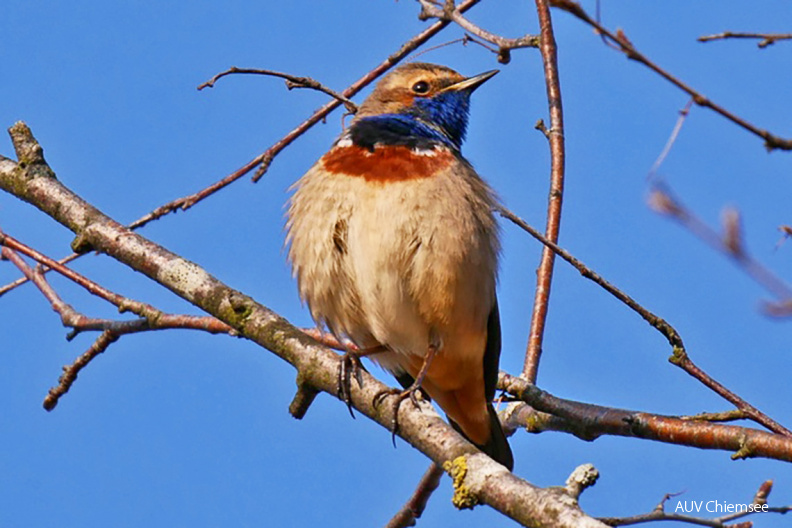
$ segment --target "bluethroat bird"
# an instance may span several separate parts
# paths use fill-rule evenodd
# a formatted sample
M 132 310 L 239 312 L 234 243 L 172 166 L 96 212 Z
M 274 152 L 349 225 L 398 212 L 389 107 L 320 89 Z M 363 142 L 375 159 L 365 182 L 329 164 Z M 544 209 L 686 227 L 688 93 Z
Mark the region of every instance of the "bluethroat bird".
M 514 465 L 511 450 L 492 404 L 496 389 L 500 351 L 500 325 L 495 289 L 499 248 L 498 229 L 493 213 L 495 195 L 459 151 L 467 129 L 470 96 L 475 89 L 496 74 L 497 70 L 466 78 L 445 66 L 410 62 L 384 77 L 359 109 L 346 131 L 297 183 L 288 208 L 288 253 L 301 295 L 318 325 L 327 327 L 336 337 L 349 339 L 358 349 L 349 351 L 341 364 L 361 369 L 358 357 L 366 355 L 392 373 L 405 388 L 394 405 L 395 418 L 401 401 L 408 397 L 414 401 L 419 387 L 445 411 L 453 427 L 492 458 L 511 469 Z M 342 367 L 338 390 L 349 405 L 349 371 Z

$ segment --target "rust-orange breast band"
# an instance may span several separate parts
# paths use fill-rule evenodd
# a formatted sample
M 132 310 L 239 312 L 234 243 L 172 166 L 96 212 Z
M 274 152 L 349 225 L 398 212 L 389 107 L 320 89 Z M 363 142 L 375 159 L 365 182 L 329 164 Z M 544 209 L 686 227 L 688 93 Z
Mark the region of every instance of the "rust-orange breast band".
M 417 151 L 401 145 L 379 145 L 372 150 L 356 145 L 336 146 L 321 158 L 324 169 L 331 173 L 359 177 L 363 177 L 366 181 L 386 183 L 416 179 L 429 178 L 451 166 L 456 159 L 450 149 L 439 146 L 433 149 Z

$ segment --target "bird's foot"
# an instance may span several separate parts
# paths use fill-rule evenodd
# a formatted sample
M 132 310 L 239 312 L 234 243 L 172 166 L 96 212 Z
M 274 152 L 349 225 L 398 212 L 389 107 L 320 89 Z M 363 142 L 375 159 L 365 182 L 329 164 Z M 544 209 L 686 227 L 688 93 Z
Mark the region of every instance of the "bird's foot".
M 378 407 L 382 404 L 384 400 L 390 396 L 395 396 L 392 406 L 392 440 L 395 447 L 395 441 L 399 428 L 398 412 L 402 402 L 409 399 L 416 409 L 421 407 L 417 398 L 426 399 L 423 395 L 423 390 L 417 381 L 404 390 L 400 390 L 395 388 L 386 389 L 379 392 L 373 397 L 373 406 Z
M 353 377 L 359 386 L 357 387 L 362 387 L 363 379 L 362 374 L 365 369 L 360 359 L 360 355 L 351 351 L 347 351 L 342 357 L 338 371 L 337 382 L 337 389 L 339 397 L 347 406 L 351 416 L 355 418 L 351 397 L 351 386 Z

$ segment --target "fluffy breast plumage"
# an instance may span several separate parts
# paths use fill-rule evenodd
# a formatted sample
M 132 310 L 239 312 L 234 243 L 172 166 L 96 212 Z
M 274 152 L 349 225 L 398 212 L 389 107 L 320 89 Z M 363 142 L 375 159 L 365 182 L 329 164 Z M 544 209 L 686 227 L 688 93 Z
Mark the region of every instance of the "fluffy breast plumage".
M 396 353 L 424 355 L 429 343 L 440 344 L 457 330 L 452 325 L 474 327 L 485 325 L 494 300 L 498 245 L 497 228 L 492 213 L 494 199 L 488 187 L 456 152 L 442 146 L 422 151 L 399 146 L 382 146 L 371 150 L 341 143 L 325 155 L 298 183 L 290 204 L 288 226 L 289 256 L 299 283 L 300 292 L 316 320 L 325 323 L 335 333 L 347 335 L 361 347 L 385 344 Z

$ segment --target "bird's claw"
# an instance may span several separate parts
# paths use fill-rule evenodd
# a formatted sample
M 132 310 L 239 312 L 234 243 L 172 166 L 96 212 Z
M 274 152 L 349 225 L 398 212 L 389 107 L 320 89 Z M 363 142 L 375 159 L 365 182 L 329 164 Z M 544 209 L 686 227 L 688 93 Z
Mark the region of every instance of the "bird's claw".
M 351 396 L 351 387 L 352 377 L 357 383 L 359 388 L 363 386 L 363 377 L 362 373 L 365 369 L 362 364 L 360 358 L 355 354 L 351 352 L 346 352 L 342 357 L 339 368 L 337 379 L 337 391 L 340 398 L 347 406 L 351 416 L 355 418 Z
M 393 388 L 385 389 L 377 393 L 374 397 L 372 402 L 375 407 L 379 407 L 385 399 L 391 396 L 396 396 L 392 405 L 392 440 L 394 445 L 399 428 L 398 411 L 403 401 L 409 398 L 415 408 L 420 408 L 418 397 L 422 392 L 420 385 L 414 384 L 404 390 L 401 390 Z

